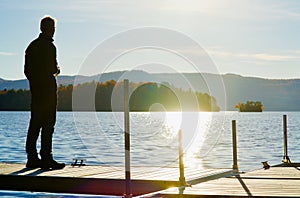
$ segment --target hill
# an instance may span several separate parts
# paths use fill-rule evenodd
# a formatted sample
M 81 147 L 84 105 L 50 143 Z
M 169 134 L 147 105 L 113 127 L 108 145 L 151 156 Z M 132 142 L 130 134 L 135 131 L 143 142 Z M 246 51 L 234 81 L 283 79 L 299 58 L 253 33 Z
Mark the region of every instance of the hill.
M 122 79 L 126 78 L 135 83 L 144 82 L 149 82 L 168 83 L 177 87 L 187 90 L 191 89 L 191 84 L 194 90 L 199 92 L 208 93 L 214 96 L 222 110 L 237 110 L 233 107 L 239 102 L 245 102 L 250 100 L 262 102 L 266 111 L 300 111 L 300 79 L 267 79 L 251 77 L 245 77 L 233 74 L 218 75 L 205 73 L 201 74 L 193 73 L 175 74 L 177 73 L 158 73 L 152 74 L 141 71 L 132 71 L 128 72 L 122 71 L 114 72 L 91 76 L 58 76 L 58 84 L 66 85 L 70 84 L 96 81 L 97 82 L 104 82 L 110 80 L 120 81 Z M 13 81 L 1 79 L 0 82 L 0 90 L 7 89 L 29 89 L 28 81 L 26 79 Z M 222 88 L 219 83 L 220 76 L 223 81 L 226 95 L 226 102 L 223 103 L 222 93 L 214 92 L 215 94 L 209 92 L 214 85 Z

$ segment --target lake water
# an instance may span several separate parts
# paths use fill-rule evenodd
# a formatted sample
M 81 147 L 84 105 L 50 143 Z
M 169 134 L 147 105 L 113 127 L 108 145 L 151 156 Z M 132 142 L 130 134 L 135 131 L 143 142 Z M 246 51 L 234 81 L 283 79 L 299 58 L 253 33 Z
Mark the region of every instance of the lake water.
M 270 165 L 280 164 L 283 157 L 283 126 L 282 116 L 287 114 L 288 124 L 288 153 L 292 162 L 300 159 L 299 145 L 300 135 L 300 112 L 274 112 L 252 113 L 226 112 L 177 112 L 130 112 L 131 161 L 132 165 L 161 167 L 166 166 L 178 166 L 178 131 L 182 130 L 183 137 L 182 141 L 184 152 L 184 160 L 185 166 L 201 169 L 206 168 L 232 168 L 232 160 L 231 121 L 236 119 L 237 127 L 238 155 L 238 163 L 240 171 L 247 171 L 262 168 L 261 161 L 268 161 Z M 56 160 L 71 164 L 74 157 L 83 157 L 87 159 L 87 164 L 94 165 L 98 164 L 112 166 L 124 166 L 124 124 L 123 113 L 119 112 L 58 112 L 53 144 L 53 152 Z M 0 112 L 0 158 L 2 162 L 9 162 L 26 163 L 26 155 L 24 147 L 30 116 L 30 112 Z M 0 195 L 11 196 L 45 196 L 50 194 L 18 192 L 1 191 Z

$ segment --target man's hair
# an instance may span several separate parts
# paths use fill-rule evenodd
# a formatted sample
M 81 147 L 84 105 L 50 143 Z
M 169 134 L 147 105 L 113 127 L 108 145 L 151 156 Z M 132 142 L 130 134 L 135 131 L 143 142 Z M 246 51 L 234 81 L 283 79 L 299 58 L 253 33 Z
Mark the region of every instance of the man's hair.
M 40 26 L 40 30 L 43 32 L 49 28 L 52 27 L 56 26 L 55 25 L 56 20 L 53 18 L 49 16 L 45 16 L 42 20 L 41 18 Z

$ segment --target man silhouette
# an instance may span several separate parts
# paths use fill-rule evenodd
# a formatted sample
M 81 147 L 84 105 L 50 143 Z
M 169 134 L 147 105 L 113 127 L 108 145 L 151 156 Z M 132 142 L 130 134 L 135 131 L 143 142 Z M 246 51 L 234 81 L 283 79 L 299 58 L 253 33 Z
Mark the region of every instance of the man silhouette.
M 57 91 L 56 76 L 61 72 L 57 65 L 56 54 L 56 48 L 53 42 L 53 37 L 55 30 L 55 19 L 48 16 L 42 19 L 40 23 L 40 28 L 41 32 L 38 38 L 30 43 L 25 52 L 25 58 L 24 73 L 29 81 L 31 94 L 31 117 L 26 142 L 27 162 L 25 167 L 32 168 L 36 168 L 40 167 L 44 169 L 61 169 L 65 167 L 65 163 L 59 163 L 54 160 L 52 154 L 52 138 L 56 119 Z M 37 140 L 41 131 L 41 147 L 40 152 L 41 160 L 38 156 L 37 149 Z

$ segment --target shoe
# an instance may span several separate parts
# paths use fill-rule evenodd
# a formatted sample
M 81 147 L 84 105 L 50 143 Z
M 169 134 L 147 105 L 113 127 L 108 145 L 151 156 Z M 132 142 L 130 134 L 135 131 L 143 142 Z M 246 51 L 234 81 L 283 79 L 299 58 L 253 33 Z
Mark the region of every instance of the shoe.
M 44 169 L 48 169 L 53 170 L 62 169 L 66 166 L 65 165 L 64 163 L 59 163 L 52 159 L 48 160 L 42 160 L 41 163 L 41 168 Z
M 42 164 L 41 160 L 37 157 L 30 158 L 30 156 L 27 161 L 26 166 L 28 168 L 40 168 Z

